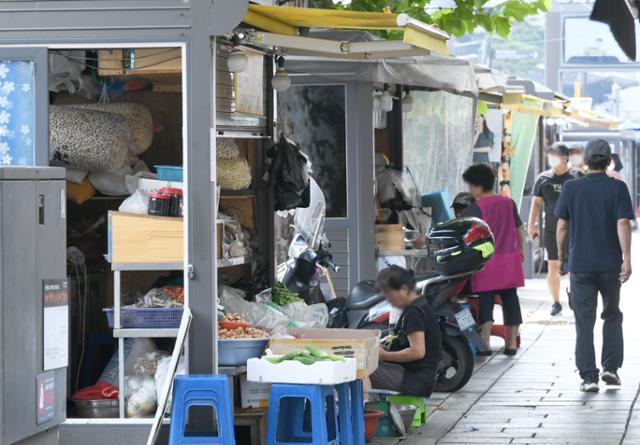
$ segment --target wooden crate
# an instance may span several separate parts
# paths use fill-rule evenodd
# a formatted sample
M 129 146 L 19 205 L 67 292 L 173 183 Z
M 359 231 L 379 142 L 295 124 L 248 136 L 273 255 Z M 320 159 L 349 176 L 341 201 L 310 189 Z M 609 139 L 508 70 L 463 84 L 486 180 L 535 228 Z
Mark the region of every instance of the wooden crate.
M 376 243 L 379 250 L 386 251 L 399 251 L 404 249 L 405 245 L 404 241 L 403 226 L 398 224 L 379 224 L 375 225 Z
M 109 252 L 112 263 L 175 263 L 183 261 L 183 248 L 184 226 L 182 218 L 172 217 L 164 217 L 134 214 L 111 211 L 109 215 Z

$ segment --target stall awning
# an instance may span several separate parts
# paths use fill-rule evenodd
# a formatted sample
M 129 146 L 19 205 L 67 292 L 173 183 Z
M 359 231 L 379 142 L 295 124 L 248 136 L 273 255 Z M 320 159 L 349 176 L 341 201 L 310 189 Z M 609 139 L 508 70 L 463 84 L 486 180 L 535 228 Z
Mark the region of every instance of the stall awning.
M 391 56 L 416 55 L 420 53 L 431 52 L 443 55 L 449 54 L 446 42 L 449 38 L 448 34 L 435 27 L 414 19 L 406 14 L 366 12 L 324 9 L 268 6 L 251 4 L 243 20 L 247 24 L 266 32 L 257 32 L 256 43 L 266 45 L 279 46 L 301 50 L 304 54 L 347 55 L 377 57 L 385 57 L 385 53 L 392 52 Z M 359 42 L 327 42 L 303 36 L 301 29 L 315 29 L 319 28 L 340 29 L 396 30 L 402 32 L 402 40 Z

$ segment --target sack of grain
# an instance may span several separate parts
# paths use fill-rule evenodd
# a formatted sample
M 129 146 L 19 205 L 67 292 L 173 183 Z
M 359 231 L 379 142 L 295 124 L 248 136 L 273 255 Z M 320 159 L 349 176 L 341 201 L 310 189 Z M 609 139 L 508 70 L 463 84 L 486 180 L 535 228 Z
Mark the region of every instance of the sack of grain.
M 238 158 L 240 155 L 240 151 L 238 145 L 233 139 L 221 138 L 216 139 L 216 157 L 219 159 L 229 159 Z
M 153 121 L 152 116 L 149 110 L 145 105 L 137 103 L 91 103 L 89 104 L 83 104 L 73 105 L 73 107 L 89 110 L 107 112 L 117 114 L 125 118 L 129 126 L 133 146 L 129 148 L 133 154 L 138 155 L 144 152 L 151 146 L 153 138 Z
M 251 171 L 247 160 L 243 158 L 225 159 L 217 159 L 217 167 L 216 172 L 218 185 L 225 190 L 241 190 L 249 187 L 251 183 Z
M 127 156 L 130 143 L 130 134 L 126 119 L 117 114 L 88 110 L 65 106 L 51 106 L 49 112 L 49 138 L 50 148 L 53 153 L 53 164 L 60 165 L 66 165 L 90 171 L 104 171 L 111 172 L 123 166 Z

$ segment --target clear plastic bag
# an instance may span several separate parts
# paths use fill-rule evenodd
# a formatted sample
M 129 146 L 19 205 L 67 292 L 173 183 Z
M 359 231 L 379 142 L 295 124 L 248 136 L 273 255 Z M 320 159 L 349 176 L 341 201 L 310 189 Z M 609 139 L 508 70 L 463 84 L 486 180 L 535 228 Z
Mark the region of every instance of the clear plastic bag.
M 138 214 L 148 214 L 148 206 L 149 198 L 142 190 L 138 190 L 122 202 L 118 209 L 121 212 L 131 213 Z
M 171 360 L 171 356 L 165 356 L 159 360 L 155 374 L 156 395 L 158 401 L 161 397 L 161 393 L 164 389 L 167 382 L 171 376 L 169 372 Z M 186 370 L 184 356 L 181 356 L 179 360 L 176 375 L 186 375 Z M 166 413 L 171 413 L 171 408 L 172 394 L 170 390 L 167 400 Z
M 308 305 L 303 302 L 294 302 L 281 307 L 281 310 L 292 320 L 290 320 L 296 327 L 303 328 L 325 328 L 329 320 L 329 312 L 326 304 L 322 303 L 312 305 Z
M 127 417 L 143 417 L 152 415 L 155 412 L 157 404 L 156 385 L 154 377 L 148 376 L 127 376 L 125 379 L 125 388 L 126 410 Z
M 154 351 L 145 354 L 145 355 L 137 358 L 133 367 L 136 375 L 143 376 L 154 376 L 156 372 L 159 361 L 163 358 L 167 356 L 167 354 L 161 351 Z
M 421 197 L 414 179 L 408 167 L 403 171 L 388 168 L 377 174 L 376 178 L 379 197 L 383 206 L 400 198 L 403 204 L 410 207 L 421 207 Z
M 227 314 L 234 313 L 239 315 L 254 327 L 269 331 L 289 326 L 289 320 L 288 316 L 272 307 L 265 304 L 250 302 L 244 300 L 245 293 L 241 290 L 225 286 L 219 286 L 219 299 Z

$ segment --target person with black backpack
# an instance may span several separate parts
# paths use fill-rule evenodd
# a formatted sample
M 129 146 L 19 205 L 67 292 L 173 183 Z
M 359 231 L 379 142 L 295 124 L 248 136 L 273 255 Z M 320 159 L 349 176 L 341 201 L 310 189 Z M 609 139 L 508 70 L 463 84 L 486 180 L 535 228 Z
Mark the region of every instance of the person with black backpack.
M 402 314 L 388 341 L 379 351 L 380 364 L 378 368 L 370 377 L 370 387 L 426 397 L 430 396 L 435 385 L 437 368 L 442 355 L 440 327 L 427 300 L 416 292 L 416 280 L 412 271 L 393 265 L 379 272 L 376 284 L 392 306 L 402 310 Z

